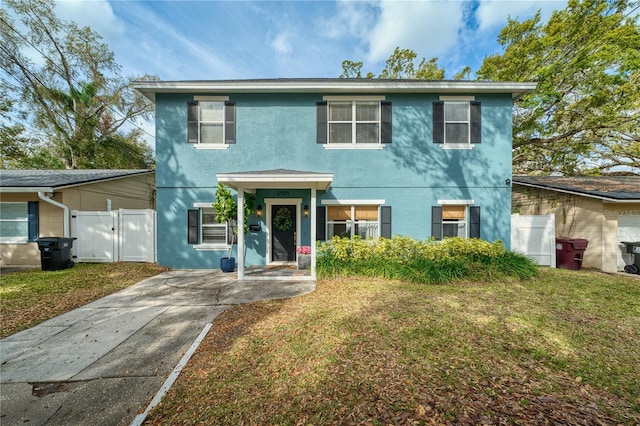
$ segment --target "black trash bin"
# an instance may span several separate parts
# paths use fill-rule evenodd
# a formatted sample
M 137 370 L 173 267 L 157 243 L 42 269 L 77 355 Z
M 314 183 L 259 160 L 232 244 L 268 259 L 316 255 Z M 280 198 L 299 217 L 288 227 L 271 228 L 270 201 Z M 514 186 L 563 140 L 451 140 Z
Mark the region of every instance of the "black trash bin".
M 75 263 L 71 259 L 71 250 L 73 242 L 76 238 L 57 237 L 44 237 L 36 240 L 41 254 L 41 269 L 44 271 L 51 271 L 60 270 L 73 267 Z
M 621 242 L 626 245 L 626 252 L 629 254 L 633 254 L 633 263 L 629 264 L 624 267 L 624 271 L 628 273 L 635 274 L 640 274 L 640 241 L 636 242 Z
M 584 239 L 566 238 L 556 238 L 556 266 L 559 268 L 574 270 L 580 270 L 582 265 L 584 253 L 588 245 L 588 240 Z

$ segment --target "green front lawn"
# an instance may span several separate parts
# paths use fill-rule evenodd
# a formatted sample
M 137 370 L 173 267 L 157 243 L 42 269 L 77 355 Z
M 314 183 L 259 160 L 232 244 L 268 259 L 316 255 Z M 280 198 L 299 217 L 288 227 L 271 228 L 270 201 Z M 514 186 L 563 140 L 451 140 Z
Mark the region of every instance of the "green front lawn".
M 640 423 L 640 279 L 585 271 L 569 271 L 542 268 L 538 277 L 523 281 L 502 278 L 494 281 L 425 285 L 368 278 L 340 278 L 319 280 L 316 293 L 288 300 L 263 302 L 233 307 L 222 314 L 165 399 L 147 420 L 151 424 L 273 424 L 284 425 L 307 424 L 482 424 L 636 424 Z
M 127 287 L 144 279 L 168 270 L 154 264 L 142 263 L 112 263 L 96 264 L 80 263 L 72 268 L 56 271 L 28 270 L 1 275 L 0 280 L 0 337 L 5 337 L 112 293 Z

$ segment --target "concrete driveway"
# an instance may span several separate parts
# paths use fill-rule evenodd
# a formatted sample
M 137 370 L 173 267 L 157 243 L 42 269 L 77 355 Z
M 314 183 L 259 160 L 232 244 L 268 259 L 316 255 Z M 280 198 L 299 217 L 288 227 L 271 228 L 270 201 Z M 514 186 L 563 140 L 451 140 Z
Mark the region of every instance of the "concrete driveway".
M 316 283 L 309 281 L 236 281 L 234 275 L 211 270 L 190 270 L 164 273 L 45 322 L 32 328 L 0 340 L 0 421 L 1 425 L 115 425 L 130 424 L 156 394 L 186 352 L 194 350 L 193 344 L 201 333 L 221 312 L 233 305 L 261 300 L 287 298 L 312 292 Z

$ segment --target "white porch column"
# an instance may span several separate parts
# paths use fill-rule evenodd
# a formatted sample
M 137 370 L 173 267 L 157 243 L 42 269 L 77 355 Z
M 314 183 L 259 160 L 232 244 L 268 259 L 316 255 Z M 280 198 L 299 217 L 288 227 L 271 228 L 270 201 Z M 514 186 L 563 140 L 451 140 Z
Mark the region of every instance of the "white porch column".
M 237 211 L 238 220 L 237 227 L 238 241 L 237 256 L 238 260 L 237 265 L 238 270 L 237 272 L 238 280 L 244 280 L 244 244 L 245 246 L 244 224 L 245 220 L 244 215 L 244 188 L 238 186 L 237 193 L 238 191 L 237 201 Z
M 310 216 L 311 220 L 311 277 L 314 281 L 316 278 L 316 237 L 317 239 L 316 230 L 316 213 L 316 187 L 312 185 L 311 190 L 311 197 L 310 206 L 311 212 Z

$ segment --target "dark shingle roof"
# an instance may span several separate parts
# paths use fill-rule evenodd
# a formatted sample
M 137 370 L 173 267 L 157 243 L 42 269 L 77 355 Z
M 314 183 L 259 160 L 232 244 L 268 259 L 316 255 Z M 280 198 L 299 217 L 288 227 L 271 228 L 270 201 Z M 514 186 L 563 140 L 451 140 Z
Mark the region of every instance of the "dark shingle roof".
M 587 177 L 541 176 L 513 176 L 513 183 L 528 186 L 577 194 L 591 197 L 607 199 L 613 201 L 640 201 L 640 176 L 609 176 Z
M 153 173 L 153 170 L 135 169 L 137 170 L 0 170 L 0 188 L 6 188 L 11 187 L 18 188 L 23 187 L 27 188 L 32 187 L 50 187 L 54 188 L 71 186 L 83 184 L 92 183 L 99 181 L 132 176 L 142 174 Z

